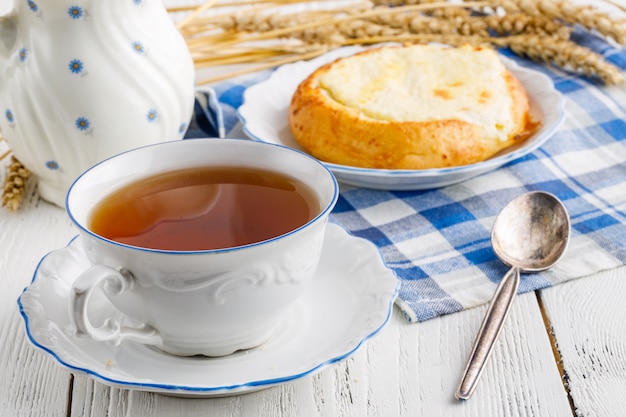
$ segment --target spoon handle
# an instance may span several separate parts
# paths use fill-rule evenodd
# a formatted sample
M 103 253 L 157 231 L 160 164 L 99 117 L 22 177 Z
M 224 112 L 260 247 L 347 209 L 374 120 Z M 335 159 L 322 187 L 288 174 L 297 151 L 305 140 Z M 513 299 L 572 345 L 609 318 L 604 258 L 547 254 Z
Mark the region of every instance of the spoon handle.
M 476 387 L 483 369 L 491 353 L 496 340 L 502 328 L 518 289 L 520 280 L 520 269 L 513 266 L 502 279 L 498 285 L 494 294 L 490 305 L 482 323 L 466 366 L 454 397 L 460 400 L 466 400 L 470 398 Z

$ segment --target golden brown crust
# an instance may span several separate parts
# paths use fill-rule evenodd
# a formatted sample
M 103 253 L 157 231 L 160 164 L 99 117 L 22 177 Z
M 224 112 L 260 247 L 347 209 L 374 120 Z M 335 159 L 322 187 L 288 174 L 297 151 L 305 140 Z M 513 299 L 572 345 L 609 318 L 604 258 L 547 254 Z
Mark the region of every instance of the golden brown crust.
M 527 95 L 522 85 L 510 72 L 506 71 L 506 84 L 513 103 L 511 111 L 517 124 L 506 140 L 487 138 L 475 124 L 460 120 L 438 120 L 418 122 L 407 121 L 403 122 L 380 120 L 366 116 L 359 110 L 342 104 L 330 98 L 319 85 L 320 77 L 335 64 L 329 63 L 319 68 L 300 84 L 292 98 L 289 110 L 289 123 L 293 135 L 304 149 L 318 159 L 332 163 L 351 166 L 385 169 L 425 169 L 465 165 L 482 161 L 527 137 L 529 104 Z M 370 50 L 360 54 L 375 54 L 377 50 Z

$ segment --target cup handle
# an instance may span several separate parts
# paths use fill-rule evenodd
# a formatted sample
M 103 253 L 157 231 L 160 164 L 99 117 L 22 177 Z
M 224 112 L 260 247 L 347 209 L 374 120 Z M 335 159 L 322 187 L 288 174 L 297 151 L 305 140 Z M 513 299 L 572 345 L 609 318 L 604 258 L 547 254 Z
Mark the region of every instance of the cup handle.
M 163 341 L 162 337 L 156 329 L 146 324 L 135 327 L 129 327 L 121 326 L 119 322 L 112 318 L 107 318 L 101 327 L 95 327 L 90 323 L 87 312 L 88 303 L 92 293 L 103 281 L 105 290 L 108 294 L 118 295 L 132 288 L 134 284 L 134 278 L 130 271 L 123 269 L 118 270 L 102 265 L 94 265 L 82 273 L 74 282 L 70 294 L 70 316 L 75 327 L 75 335 L 80 336 L 87 336 L 98 341 L 107 341 L 116 346 L 123 340 L 131 340 L 148 345 L 161 345 Z

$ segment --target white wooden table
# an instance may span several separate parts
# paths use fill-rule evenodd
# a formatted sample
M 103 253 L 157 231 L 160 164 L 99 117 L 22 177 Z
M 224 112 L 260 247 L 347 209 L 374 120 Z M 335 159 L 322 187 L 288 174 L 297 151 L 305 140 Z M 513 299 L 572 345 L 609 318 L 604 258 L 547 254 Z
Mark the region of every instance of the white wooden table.
M 482 306 L 418 324 L 408 324 L 397 310 L 386 327 L 352 356 L 313 375 L 261 391 L 232 397 L 201 399 L 186 399 L 109 387 L 80 374 L 72 374 L 59 366 L 47 355 L 32 347 L 25 336 L 24 323 L 19 314 L 16 301 L 25 286 L 29 284 L 38 261 L 48 252 L 63 246 L 77 233 L 63 210 L 38 198 L 35 186 L 31 184 L 22 207 L 15 213 L 0 209 L 0 416 L 109 416 L 210 416 L 217 417 L 238 416 L 271 417 L 302 416 L 430 416 L 551 416 L 626 416 L 626 267 L 608 271 L 517 297 L 503 332 L 473 397 L 467 402 L 456 401 L 453 394 L 486 308 Z M 170 0 L 172 4 L 189 2 Z
M 76 232 L 63 210 L 38 198 L 32 184 L 22 207 L 16 213 L 0 210 L 0 416 L 252 416 L 504 416 L 626 416 L 626 268 L 612 270 L 518 297 L 474 397 L 464 403 L 455 400 L 453 394 L 486 308 L 480 307 L 417 324 L 408 324 L 396 310 L 389 324 L 351 357 L 312 376 L 261 391 L 232 397 L 204 399 L 184 399 L 155 394 L 108 387 L 83 375 L 75 375 L 60 367 L 47 355 L 33 348 L 25 337 L 24 325 L 15 301 L 31 279 L 37 262 L 48 252 L 65 245 Z

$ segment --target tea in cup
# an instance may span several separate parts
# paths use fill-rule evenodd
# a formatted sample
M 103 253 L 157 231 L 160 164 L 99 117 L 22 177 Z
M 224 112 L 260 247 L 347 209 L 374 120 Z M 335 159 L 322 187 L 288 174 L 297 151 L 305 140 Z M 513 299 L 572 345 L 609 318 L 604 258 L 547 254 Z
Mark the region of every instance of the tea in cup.
M 328 217 L 338 198 L 338 185 L 332 173 L 321 163 L 308 155 L 286 147 L 242 139 L 190 139 L 161 143 L 132 150 L 110 158 L 90 168 L 75 181 L 67 194 L 66 207 L 69 216 L 78 229 L 86 253 L 92 265 L 77 278 L 71 290 L 70 312 L 78 335 L 116 344 L 126 340 L 154 346 L 168 353 L 185 356 L 195 355 L 220 356 L 261 345 L 268 340 L 290 307 L 307 288 L 319 262 Z M 130 324 L 121 323 L 111 316 L 98 328 L 89 321 L 89 298 L 99 287 Z

